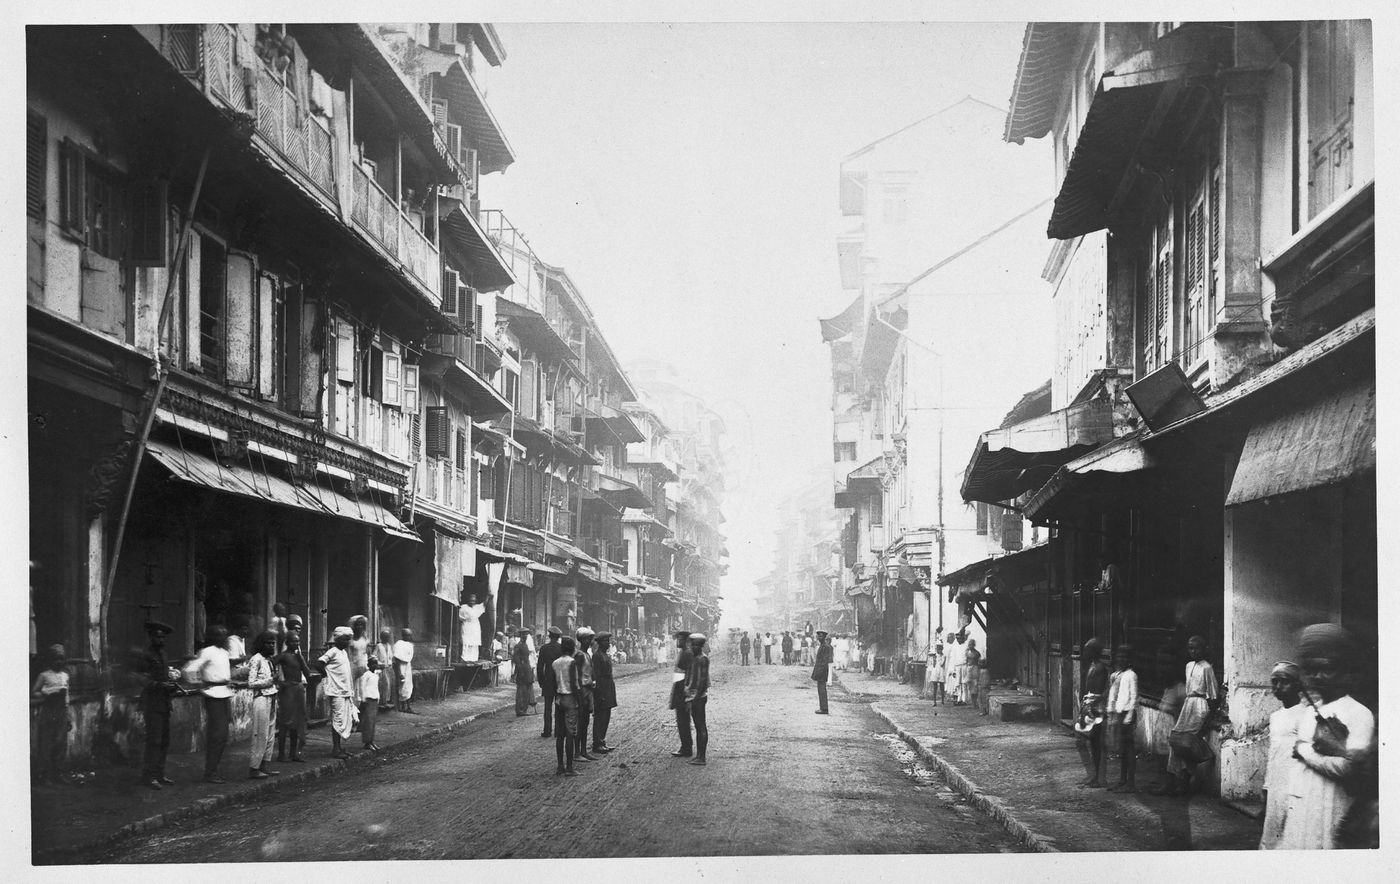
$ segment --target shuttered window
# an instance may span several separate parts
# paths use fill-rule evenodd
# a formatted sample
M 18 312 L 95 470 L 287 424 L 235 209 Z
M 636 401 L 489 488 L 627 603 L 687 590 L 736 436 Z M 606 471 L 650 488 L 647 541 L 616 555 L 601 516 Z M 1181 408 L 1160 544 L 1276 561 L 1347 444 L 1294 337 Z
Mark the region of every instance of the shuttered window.
M 230 251 L 227 260 L 227 277 L 225 323 L 225 383 L 250 390 L 255 384 L 255 290 L 256 280 L 254 263 L 251 255 Z
M 402 366 L 403 380 L 402 407 L 406 413 L 416 415 L 419 408 L 419 366 L 406 364 Z
M 1187 367 L 1204 354 L 1203 342 L 1206 332 L 1206 302 L 1208 285 L 1207 266 L 1209 221 L 1207 217 L 1208 201 L 1208 182 L 1203 178 L 1187 204 L 1184 244 L 1185 258 L 1183 270 L 1185 282 L 1185 335 L 1183 361 Z
M 47 182 L 47 131 L 45 118 L 29 110 L 27 117 L 27 215 L 37 219 L 44 219 L 46 212 Z
M 450 437 L 451 428 L 446 406 L 429 406 L 426 410 L 426 423 L 424 437 L 428 457 L 445 459 L 449 457 Z
M 85 207 L 86 203 L 86 180 L 84 155 L 80 147 L 70 140 L 66 139 L 59 144 L 60 227 L 70 235 L 85 241 L 86 235 Z
M 478 480 L 479 494 L 484 499 L 495 499 L 495 490 L 494 473 L 489 461 L 481 461 L 478 465 Z
M 128 259 L 134 266 L 165 267 L 167 262 L 169 212 L 167 208 L 168 186 L 164 180 L 152 181 L 135 182 L 131 187 L 130 228 L 130 241 L 128 247 Z
M 348 384 L 353 384 L 355 379 L 355 334 L 353 325 L 345 319 L 336 318 L 335 323 L 336 346 L 335 353 L 335 365 L 336 379 L 339 383 Z
M 442 310 L 444 314 L 456 316 L 458 308 L 458 290 L 460 286 L 460 277 L 456 270 L 449 269 L 443 269 L 442 296 Z
M 260 278 L 258 297 L 257 330 L 258 345 L 257 352 L 258 367 L 257 374 L 257 384 L 259 396 L 266 400 L 276 400 L 278 396 L 278 372 L 282 359 L 280 350 L 282 337 L 283 292 L 281 282 L 276 276 L 264 273 Z
M 465 470 L 467 466 L 469 449 L 468 442 L 468 436 L 465 430 L 459 429 L 455 431 L 455 462 L 457 470 Z

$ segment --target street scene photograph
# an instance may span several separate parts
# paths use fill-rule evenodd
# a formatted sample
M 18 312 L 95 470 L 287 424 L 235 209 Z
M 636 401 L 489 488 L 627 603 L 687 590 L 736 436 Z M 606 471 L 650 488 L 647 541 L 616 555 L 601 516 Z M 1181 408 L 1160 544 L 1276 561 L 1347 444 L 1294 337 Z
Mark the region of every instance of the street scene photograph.
M 23 25 L 26 125 L 25 306 L 25 446 L 14 426 L 12 483 L 27 486 L 29 788 L 11 813 L 16 866 L 58 881 L 99 873 L 200 875 L 212 863 L 362 864 L 342 873 L 386 881 L 421 872 L 393 861 L 549 861 L 423 865 L 423 875 L 597 874 L 610 879 L 834 880 L 978 875 L 1183 877 L 1174 852 L 1215 852 L 1202 868 L 1248 880 L 1396 874 L 1381 827 L 1382 557 L 1377 509 L 1376 181 L 1397 71 L 1372 42 L 1393 29 L 1342 4 L 1301 19 L 1246 6 L 1247 20 L 1105 21 L 1022 4 L 1018 20 L 732 20 L 522 21 L 443 23 L 306 21 L 204 22 L 173 10 L 140 23 Z M 1150 869 L 1132 868 L 1054 854 L 1164 854 Z

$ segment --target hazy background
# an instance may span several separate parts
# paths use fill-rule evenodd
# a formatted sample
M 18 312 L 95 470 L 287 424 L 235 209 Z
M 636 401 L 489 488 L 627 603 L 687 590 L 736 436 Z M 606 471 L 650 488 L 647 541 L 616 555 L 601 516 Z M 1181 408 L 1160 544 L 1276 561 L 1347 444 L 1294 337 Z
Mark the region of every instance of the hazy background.
M 508 57 L 491 79 L 489 100 L 519 158 L 507 172 L 483 180 L 483 206 L 503 209 L 546 262 L 567 268 L 622 362 L 654 357 L 674 364 L 682 383 L 723 415 L 730 429 L 725 515 L 731 568 L 723 586 L 727 621 L 743 623 L 751 607 L 752 583 L 770 568 L 775 500 L 831 465 L 830 370 L 816 321 L 845 307 L 836 262 L 838 167 L 844 155 L 969 95 L 1005 107 L 1021 45 L 1023 23 L 497 24 Z

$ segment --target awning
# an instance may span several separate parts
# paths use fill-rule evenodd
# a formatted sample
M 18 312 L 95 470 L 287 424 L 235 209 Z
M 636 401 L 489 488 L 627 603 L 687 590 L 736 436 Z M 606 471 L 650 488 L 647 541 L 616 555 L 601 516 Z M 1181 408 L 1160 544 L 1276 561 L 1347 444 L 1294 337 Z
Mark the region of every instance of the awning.
M 440 85 L 449 102 L 463 114 L 468 124 L 466 128 L 477 147 L 481 175 L 504 170 L 515 161 L 515 156 L 505 134 L 471 75 L 466 69 L 458 56 L 435 51 L 420 52 L 421 65 L 426 73 L 440 75 Z
M 600 483 L 607 487 L 598 488 L 598 493 L 613 506 L 622 509 L 630 508 L 649 509 L 655 505 L 652 500 L 634 484 L 611 476 L 600 475 Z
M 598 566 L 598 560 L 577 547 L 567 542 L 546 536 L 544 540 L 544 549 L 547 554 L 563 559 L 572 559 Z
M 838 315 L 830 318 L 819 320 L 822 334 L 823 342 L 830 342 L 845 337 L 855 330 L 860 321 L 864 303 L 863 297 L 857 297 Z
M 1376 387 L 1373 379 L 1348 386 L 1338 392 L 1256 423 L 1249 431 L 1225 506 L 1233 506 L 1289 493 L 1334 484 L 1376 468 Z
M 207 455 L 156 440 L 147 440 L 146 452 L 179 480 L 216 490 L 280 505 L 300 508 L 317 514 L 337 516 L 376 526 L 392 535 L 421 542 L 421 538 L 388 510 L 372 498 L 356 499 L 320 485 L 298 486 L 279 476 L 240 465 L 223 465 Z
M 447 239 L 455 243 L 466 255 L 471 263 L 471 286 L 480 291 L 495 292 L 514 284 L 516 280 L 511 270 L 476 219 L 458 203 L 453 209 L 440 217 L 440 224 Z
M 511 413 L 512 404 L 476 369 L 460 359 L 456 353 L 427 350 L 421 355 L 421 372 L 434 377 L 447 378 L 456 393 L 466 400 L 472 413 L 486 417 Z
M 1064 490 L 1075 483 L 1096 475 L 1121 474 L 1135 472 L 1150 468 L 1156 463 L 1142 445 L 1142 432 L 1120 438 L 1068 463 L 1055 472 L 1049 481 L 1028 498 L 1022 509 L 1027 518 L 1038 518 L 1049 515 L 1049 507 Z
M 531 571 L 542 574 L 548 574 L 558 576 L 563 576 L 568 572 L 545 564 L 534 562 L 530 562 L 527 566 Z
M 1113 439 L 1113 415 L 1111 405 L 1104 399 L 1096 398 L 1060 410 L 1026 420 L 1012 426 L 982 433 L 964 475 L 961 491 L 964 500 L 996 503 L 1013 499 L 1044 484 L 1058 467 Z
M 882 487 L 882 478 L 881 473 L 885 462 L 884 455 L 880 455 L 848 473 L 846 481 L 847 493 L 868 492 L 878 493 Z
M 631 575 L 614 572 L 612 576 L 615 582 L 619 585 L 637 589 L 648 588 L 646 583 L 642 580 Z
M 1228 56 L 1229 31 L 1204 22 L 1204 27 L 1181 26 L 1107 72 L 1101 80 L 1078 137 L 1048 225 L 1047 235 L 1053 239 L 1068 239 L 1108 227 L 1110 207 L 1149 129 L 1160 99 L 1169 88 L 1174 93 L 1185 79 L 1213 74 L 1223 53 Z
M 1023 38 L 1023 45 L 1010 100 L 1004 133 L 1004 141 L 1020 144 L 1027 138 L 1039 138 L 1049 133 L 1063 94 L 1066 70 L 1080 43 L 1072 37 L 1085 23 L 1061 22 L 1032 22 L 1027 25 Z
M 543 315 L 525 306 L 499 297 L 496 303 L 497 314 L 508 318 L 512 328 L 521 339 L 522 343 L 543 357 L 571 364 L 577 357 L 569 346 Z

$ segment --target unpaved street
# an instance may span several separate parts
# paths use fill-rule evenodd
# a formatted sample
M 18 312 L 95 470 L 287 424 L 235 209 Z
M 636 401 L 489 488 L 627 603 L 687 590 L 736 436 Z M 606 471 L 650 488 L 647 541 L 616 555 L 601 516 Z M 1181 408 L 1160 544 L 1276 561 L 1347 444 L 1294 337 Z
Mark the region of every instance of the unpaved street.
M 157 862 L 436 859 L 535 857 L 621 857 L 853 853 L 932 853 L 1017 851 L 1011 837 L 913 764 L 900 742 L 887 739 L 869 705 L 834 688 L 830 716 L 815 716 L 816 695 L 805 668 L 775 666 L 740 668 L 715 662 L 710 707 L 710 765 L 702 768 L 668 756 L 677 743 L 673 719 L 665 706 L 670 674 L 663 672 L 622 680 L 609 741 L 618 750 L 571 779 L 554 776 L 553 741 L 540 738 L 540 717 L 493 716 L 481 719 L 455 738 L 425 747 L 412 757 L 283 792 L 263 805 L 232 808 L 75 862 Z

